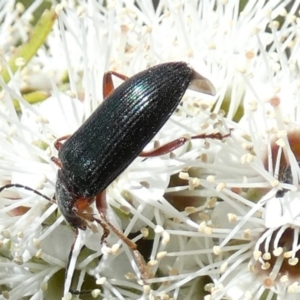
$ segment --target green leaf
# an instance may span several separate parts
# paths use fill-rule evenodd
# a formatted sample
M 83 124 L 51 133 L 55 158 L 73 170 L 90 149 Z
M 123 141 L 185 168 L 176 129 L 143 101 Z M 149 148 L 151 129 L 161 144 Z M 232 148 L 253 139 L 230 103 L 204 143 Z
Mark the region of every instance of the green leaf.
M 33 92 L 32 92 L 25 94 L 22 95 L 25 100 L 29 103 L 31 104 L 35 104 L 43 101 L 49 97 L 50 95 L 49 93 L 41 91 L 35 91 Z M 15 99 L 14 98 L 13 103 L 14 107 L 16 111 L 17 112 L 21 112 L 21 110 L 19 102 Z
M 49 10 L 51 11 L 46 10 L 43 14 L 40 19 L 32 30 L 32 31 L 27 42 L 26 42 L 19 47 L 17 49 L 9 60 L 8 64 L 10 69 L 12 73 L 15 73 L 18 69 L 22 69 L 31 59 L 37 52 L 40 47 L 44 44 L 48 35 L 51 31 L 54 23 L 57 17 L 57 15 L 54 10 Z M 11 79 L 8 71 L 9 70 L 4 68 L 0 73 L 5 83 L 8 83 Z M 17 65 L 16 60 L 20 58 L 24 60 L 23 66 Z

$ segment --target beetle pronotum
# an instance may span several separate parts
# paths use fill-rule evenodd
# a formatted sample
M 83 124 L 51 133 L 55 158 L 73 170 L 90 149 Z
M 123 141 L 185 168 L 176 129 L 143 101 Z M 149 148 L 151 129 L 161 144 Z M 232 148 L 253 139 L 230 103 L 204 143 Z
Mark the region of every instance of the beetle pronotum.
M 77 235 L 79 229 L 85 230 L 93 222 L 99 223 L 104 229 L 103 241 L 107 235 L 109 226 L 135 253 L 137 263 L 141 271 L 141 277 L 146 280 L 142 260 L 136 249 L 136 245 L 111 224 L 106 217 L 105 192 L 106 187 L 139 155 L 147 157 L 161 155 L 169 152 L 184 144 L 189 139 L 180 138 L 152 151 L 142 153 L 143 149 L 169 118 L 180 102 L 187 88 L 212 95 L 216 92 L 210 81 L 196 72 L 184 62 L 172 62 L 155 66 L 137 74 L 130 78 L 115 72 L 105 74 L 103 82 L 103 88 L 105 100 L 73 135 L 60 138 L 56 141 L 55 146 L 58 151 L 58 158 L 51 158 L 59 167 L 55 190 L 55 200 L 61 212 L 69 224 L 74 227 Z M 86 210 L 95 201 L 102 221 Z M 218 134 L 197 135 L 190 138 L 211 138 L 222 139 L 230 134 L 224 135 Z M 112 80 L 112 74 L 126 81 L 114 90 Z M 0 188 L 0 193 L 3 189 L 15 186 L 19 188 L 24 186 L 16 184 L 10 184 Z M 51 201 L 51 199 L 35 191 L 39 195 Z

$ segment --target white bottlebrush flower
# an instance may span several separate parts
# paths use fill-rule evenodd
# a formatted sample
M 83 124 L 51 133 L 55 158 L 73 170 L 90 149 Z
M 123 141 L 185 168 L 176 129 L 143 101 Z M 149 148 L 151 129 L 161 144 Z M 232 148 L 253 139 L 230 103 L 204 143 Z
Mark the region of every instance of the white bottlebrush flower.
M 192 140 L 170 154 L 148 159 L 138 157 L 107 189 L 108 220 L 136 242 L 140 242 L 141 252 L 148 260 L 149 278 L 140 281 L 141 275 L 132 251 L 112 232 L 107 239 L 107 245 L 100 243 L 103 229 L 80 231 L 75 243 L 66 279 L 63 274 L 74 237 L 73 229 L 65 223 L 56 206 L 37 194 L 21 188 L 3 190 L 0 195 L 0 260 L 2 298 L 19 299 L 27 296 L 33 299 L 71 297 L 68 290 L 92 290 L 95 297 L 111 299 L 246 299 L 277 296 L 277 299 L 295 299 L 299 296 L 298 251 L 299 214 L 297 204 L 299 174 L 297 144 L 297 136 L 299 125 L 299 59 L 297 54 L 299 48 L 298 1 L 259 1 L 248 1 L 243 9 L 234 1 L 159 1 L 156 10 L 150 1 L 111 1 L 106 6 L 95 1 L 80 1 L 76 7 L 71 0 L 56 7 L 59 17 L 47 41 L 47 47 L 42 46 L 27 67 L 17 73 L 7 85 L 1 79 L 0 128 L 0 184 L 16 183 L 28 186 L 51 198 L 54 194 L 57 168 L 49 159 L 57 154 L 53 146 L 55 139 L 74 132 L 102 101 L 102 78 L 105 70 L 114 70 L 129 76 L 158 63 L 169 61 L 187 61 L 197 71 L 212 81 L 217 91 L 215 98 L 188 91 L 176 112 L 146 149 L 168 142 L 184 135 L 212 134 L 218 132 L 227 137 L 222 140 L 209 138 Z M 9 58 L 11 47 L 20 38 L 26 40 L 27 32 L 14 29 L 25 27 L 35 6 L 31 6 L 14 22 L 18 14 L 12 14 L 11 7 L 3 5 L 1 11 L 7 11 L 5 20 L 0 26 L 2 34 L 11 25 L 14 33 L 3 47 L 3 66 Z M 51 91 L 51 96 L 41 104 L 32 106 L 24 103 L 19 91 L 27 88 Z M 17 114 L 12 104 L 13 99 L 20 101 L 22 112 Z M 283 169 L 290 164 L 292 169 Z

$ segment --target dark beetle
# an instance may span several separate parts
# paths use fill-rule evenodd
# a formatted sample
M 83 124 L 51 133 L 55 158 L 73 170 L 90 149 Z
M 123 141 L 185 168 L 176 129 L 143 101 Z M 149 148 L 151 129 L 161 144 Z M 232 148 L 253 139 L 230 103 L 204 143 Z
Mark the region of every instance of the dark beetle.
M 209 94 L 214 94 L 214 87 L 208 80 L 197 73 L 188 65 L 183 62 L 173 62 L 158 65 L 141 72 L 130 78 L 113 91 L 76 132 L 64 143 L 59 146 L 58 159 L 53 159 L 61 168 L 58 172 L 56 184 L 56 200 L 61 212 L 69 223 L 75 228 L 86 229 L 87 221 L 95 220 L 92 215 L 81 212 L 93 202 L 95 196 L 102 192 L 139 154 L 169 118 L 180 102 L 187 88 L 189 88 Z
M 209 94 L 215 94 L 213 85 L 184 62 L 173 62 L 159 65 L 148 69 L 128 79 L 123 75 L 113 72 L 107 73 L 104 78 L 104 93 L 107 98 L 74 134 L 70 137 L 62 137 L 56 141 L 55 146 L 58 150 L 58 158 L 52 157 L 53 161 L 60 167 L 58 171 L 55 191 L 56 201 L 52 200 L 39 192 L 19 184 L 9 184 L 0 188 L 0 192 L 6 188 L 16 187 L 30 190 L 52 202 L 56 202 L 63 216 L 70 225 L 75 228 L 75 241 L 78 235 L 78 229 L 85 230 L 89 223 L 94 221 L 100 224 L 104 231 L 101 241 L 103 242 L 109 233 L 108 226 L 134 253 L 134 258 L 140 270 L 142 280 L 147 278 L 147 269 L 135 243 L 128 238 L 110 223 L 105 214 L 105 189 L 138 155 L 147 156 L 163 155 L 179 147 L 189 139 L 184 137 L 178 139 L 147 153 L 141 151 L 165 123 L 179 104 L 187 88 Z M 96 199 L 96 206 L 104 222 L 97 218 L 85 209 Z M 212 138 L 221 139 L 230 135 L 230 133 L 223 136 L 218 133 L 197 135 L 189 138 Z M 126 81 L 113 91 L 112 74 Z M 66 268 L 66 279 L 74 245 L 74 241 L 69 256 L 68 264 Z

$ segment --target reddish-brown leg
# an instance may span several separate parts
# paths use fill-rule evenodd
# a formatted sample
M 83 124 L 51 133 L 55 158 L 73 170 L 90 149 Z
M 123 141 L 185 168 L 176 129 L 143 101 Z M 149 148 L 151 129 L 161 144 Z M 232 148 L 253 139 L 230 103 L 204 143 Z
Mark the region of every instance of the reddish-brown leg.
M 59 151 L 61 147 L 61 146 L 64 144 L 60 142 L 67 140 L 71 135 L 66 135 L 64 136 L 63 136 L 57 139 L 54 143 L 54 147 Z
M 205 134 L 197 135 L 190 137 L 182 137 L 168 143 L 155 149 L 148 151 L 142 151 L 139 155 L 139 156 L 144 157 L 153 157 L 163 155 L 171 152 L 175 150 L 184 144 L 188 141 L 192 139 L 206 139 L 204 138 L 216 139 L 221 140 L 231 135 L 232 128 L 229 133 L 225 135 L 220 134 L 222 133 Z
M 129 239 L 120 231 L 107 219 L 106 212 L 107 208 L 106 199 L 106 195 L 105 191 L 103 191 L 96 196 L 96 206 L 99 213 L 101 217 L 105 222 L 118 237 L 132 250 L 136 250 L 137 246 L 135 243 L 134 243 Z
M 54 147 L 59 151 L 62 145 L 63 145 L 62 141 L 64 141 L 68 139 L 71 135 L 67 135 L 63 136 L 57 139 L 54 143 Z M 59 168 L 62 168 L 62 165 L 59 159 L 55 157 L 51 157 L 51 161 L 55 163 Z
M 83 219 L 88 221 L 91 222 L 95 221 L 100 224 L 100 225 L 103 229 L 103 234 L 101 238 L 101 243 L 106 242 L 105 240 L 109 234 L 110 232 L 106 223 L 94 217 L 94 214 L 92 213 L 87 212 L 86 209 L 90 207 L 90 206 L 94 201 L 94 197 L 92 198 L 78 198 L 74 204 L 73 209 L 75 211 L 77 216 Z M 88 222 L 87 223 L 88 226 Z
M 109 233 L 108 225 L 100 220 L 99 220 L 95 218 L 94 217 L 93 213 L 87 211 L 87 210 L 90 206 L 94 200 L 94 197 L 90 198 L 81 198 L 77 199 L 72 208 L 74 212 L 75 212 L 77 216 L 84 220 L 86 220 L 86 225 L 89 226 L 89 223 L 95 221 L 99 223 L 102 226 L 103 230 L 103 234 L 101 238 L 101 243 L 105 242 L 106 237 L 110 234 Z M 75 228 L 75 237 L 72 245 L 70 251 L 66 268 L 65 275 L 65 281 L 66 281 L 70 264 L 71 259 L 73 254 L 74 246 L 78 237 L 79 232 L 79 228 Z M 84 291 L 75 291 L 70 288 L 70 292 L 75 295 L 79 295 L 86 294 L 91 292 L 90 290 Z
M 101 217 L 114 233 L 131 249 L 134 255 L 134 258 L 137 265 L 141 274 L 141 279 L 144 281 L 149 278 L 148 269 L 145 262 L 143 257 L 137 249 L 137 245 L 133 242 L 112 224 L 107 218 L 106 214 L 107 206 L 106 199 L 106 195 L 105 191 L 103 191 L 96 196 L 96 206 L 99 213 Z
M 55 163 L 59 168 L 62 168 L 62 164 L 60 160 L 57 158 L 53 156 L 52 158 L 51 156 L 51 161 Z
M 113 75 L 125 81 L 129 78 L 128 77 L 122 74 L 118 73 L 114 71 L 109 71 L 104 74 L 103 81 L 103 97 L 106 98 L 113 92 L 114 88 L 113 80 L 112 79 L 112 75 Z

